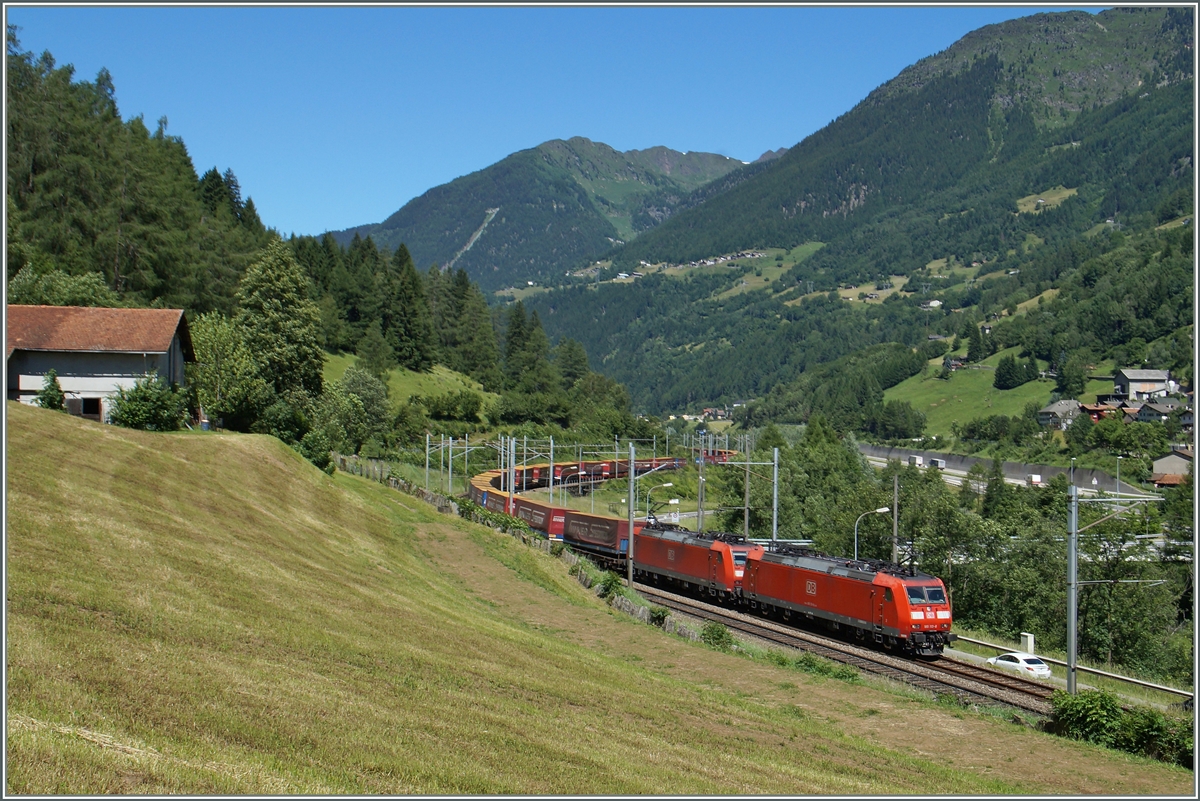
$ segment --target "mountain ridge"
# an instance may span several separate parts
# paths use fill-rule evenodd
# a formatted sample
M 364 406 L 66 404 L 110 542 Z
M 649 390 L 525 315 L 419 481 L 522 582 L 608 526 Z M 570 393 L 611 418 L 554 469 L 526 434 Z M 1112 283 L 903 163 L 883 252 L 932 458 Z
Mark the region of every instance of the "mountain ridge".
M 431 189 L 404 205 L 381 223 L 357 226 L 330 233 L 343 245 L 357 236 L 371 236 L 378 245 L 394 248 L 403 242 L 421 266 L 461 259 L 457 264 L 488 289 L 530 280 L 542 283 L 637 236 L 668 218 L 693 191 L 746 165 L 741 161 L 717 154 L 694 151 L 685 153 L 661 146 L 623 152 L 583 137 L 552 140 L 512 154 L 494 164 Z M 469 250 L 465 246 L 489 208 L 501 208 L 500 216 Z

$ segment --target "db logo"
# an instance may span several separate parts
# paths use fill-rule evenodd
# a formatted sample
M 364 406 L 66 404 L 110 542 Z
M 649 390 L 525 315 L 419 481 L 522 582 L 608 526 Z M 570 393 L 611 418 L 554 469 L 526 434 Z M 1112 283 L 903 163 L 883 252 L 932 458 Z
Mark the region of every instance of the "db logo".
M 668 560 L 670 561 L 674 561 L 675 559 L 675 553 L 674 549 L 668 549 Z
M 817 586 L 816 582 L 812 580 L 808 580 L 806 583 L 806 590 L 807 594 L 816 596 L 817 592 Z

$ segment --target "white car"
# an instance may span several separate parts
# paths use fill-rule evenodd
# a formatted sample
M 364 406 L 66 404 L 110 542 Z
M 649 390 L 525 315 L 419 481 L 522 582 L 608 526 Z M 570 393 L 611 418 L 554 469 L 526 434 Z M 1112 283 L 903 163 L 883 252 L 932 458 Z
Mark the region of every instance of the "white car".
M 1043 679 L 1052 677 L 1050 667 L 1044 662 L 1034 655 L 1022 652 L 1010 652 L 986 660 L 988 665 L 998 668 L 1015 671 L 1028 677 Z

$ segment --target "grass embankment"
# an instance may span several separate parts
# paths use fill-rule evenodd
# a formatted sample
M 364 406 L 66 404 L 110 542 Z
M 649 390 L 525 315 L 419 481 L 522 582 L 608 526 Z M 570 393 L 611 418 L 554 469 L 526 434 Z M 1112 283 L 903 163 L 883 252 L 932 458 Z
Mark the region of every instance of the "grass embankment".
M 1187 793 L 1191 773 L 1113 754 L 912 697 L 815 677 L 710 651 L 614 613 L 568 576 L 565 564 L 484 527 L 441 516 L 416 500 L 352 476 L 325 476 L 272 438 L 209 432 L 156 434 L 128 431 L 8 403 L 7 500 L 7 794 L 546 793 L 817 794 L 948 793 Z

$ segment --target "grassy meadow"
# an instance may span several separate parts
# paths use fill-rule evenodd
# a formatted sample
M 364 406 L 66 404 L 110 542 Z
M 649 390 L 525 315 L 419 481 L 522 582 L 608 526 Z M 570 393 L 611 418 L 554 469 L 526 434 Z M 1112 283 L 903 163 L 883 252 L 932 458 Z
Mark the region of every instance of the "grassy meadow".
M 951 423 L 964 424 L 972 419 L 997 415 L 1020 415 L 1028 402 L 1037 402 L 1041 407 L 1047 403 L 1055 385 L 1053 379 L 1038 379 L 1011 390 L 999 390 L 992 387 L 995 377 L 995 367 L 1005 355 L 1017 356 L 1021 348 L 1015 347 L 997 352 L 981 362 L 982 368 L 970 367 L 954 371 L 947 381 L 937 378 L 942 359 L 933 360 L 927 370 L 909 378 L 884 392 L 884 400 L 907 400 L 916 410 L 925 414 L 927 419 L 925 435 L 951 437 Z M 1107 382 L 1107 391 L 1111 391 L 1111 382 Z
M 485 392 L 477 381 L 440 365 L 435 365 L 429 373 L 420 373 L 397 367 L 389 371 L 388 380 L 389 398 L 393 405 L 402 403 L 413 395 L 438 395 L 470 389 L 483 397 L 486 403 L 498 397 L 493 393 Z M 343 352 L 338 354 L 326 354 L 323 375 L 324 381 L 336 381 L 341 379 L 348 367 L 355 363 L 357 357 Z
M 564 563 L 498 532 L 442 515 L 416 500 L 350 475 L 325 476 L 272 437 L 214 432 L 148 433 L 125 430 L 9 402 L 7 412 L 6 794 L 923 794 L 1187 794 L 1192 773 L 1076 743 L 864 680 L 848 683 L 714 651 L 636 622 L 608 607 L 569 576 Z

